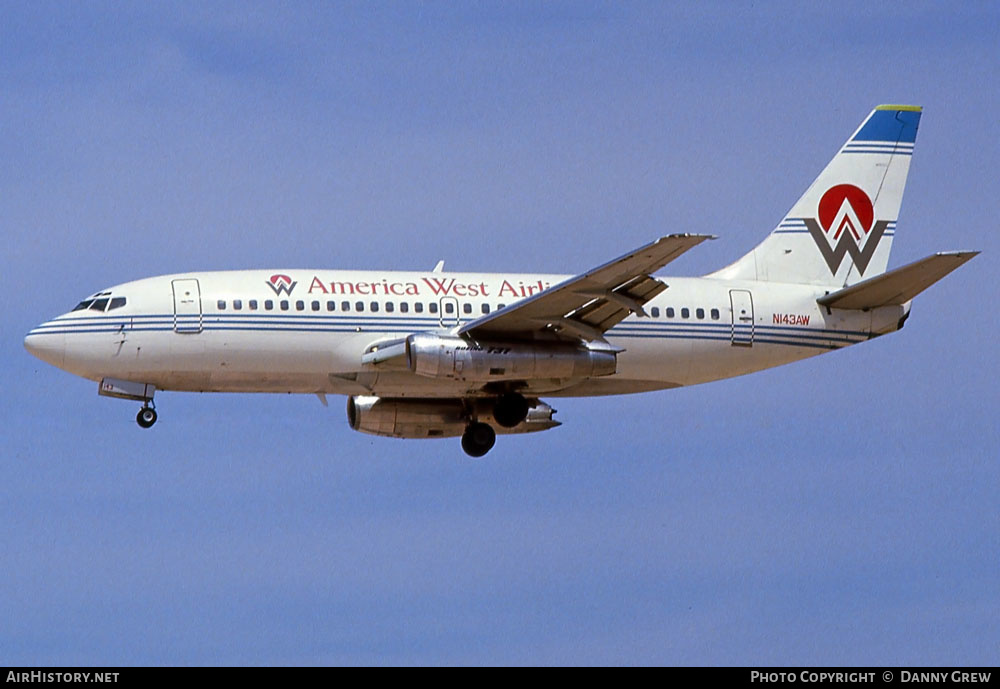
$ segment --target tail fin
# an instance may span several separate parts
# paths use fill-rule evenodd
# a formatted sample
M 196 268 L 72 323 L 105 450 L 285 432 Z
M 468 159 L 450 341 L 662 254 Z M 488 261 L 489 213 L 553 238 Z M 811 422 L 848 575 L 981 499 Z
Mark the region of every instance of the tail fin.
M 752 251 L 734 263 L 708 277 L 845 286 L 886 271 L 921 112 L 920 106 L 879 105 L 865 120 L 767 238 Z

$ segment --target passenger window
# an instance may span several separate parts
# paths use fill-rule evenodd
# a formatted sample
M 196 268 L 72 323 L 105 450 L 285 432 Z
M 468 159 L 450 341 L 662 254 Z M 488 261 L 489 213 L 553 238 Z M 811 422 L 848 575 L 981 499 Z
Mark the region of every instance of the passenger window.
M 379 302 L 375 301 L 371 301 L 373 302 L 370 302 L 370 308 L 372 312 L 378 312 L 379 310 Z
M 705 315 L 705 312 L 703 308 L 700 308 L 696 309 L 696 315 L 698 319 L 704 319 Z
M 335 302 L 331 300 L 326 302 L 326 311 L 331 312 L 335 311 Z
M 673 307 L 667 307 L 666 310 L 666 317 L 670 318 L 674 318 L 675 316 L 675 311 Z
M 301 311 L 305 309 L 304 301 L 300 300 L 296 300 L 295 307 L 297 311 Z
M 681 309 L 681 317 L 686 319 L 690 317 L 690 313 L 689 308 L 685 307 Z
M 311 310 L 315 312 L 320 310 L 320 302 L 315 300 L 311 302 Z
M 386 303 L 385 308 L 386 312 L 393 312 L 395 311 L 395 307 L 393 302 L 390 301 Z
M 265 310 L 269 310 L 267 311 L 273 310 L 273 301 L 271 300 L 266 300 L 264 303 Z
M 463 305 L 463 313 L 467 314 L 471 314 L 473 309 L 472 310 L 472 306 L 470 303 L 466 303 L 464 304 Z
M 289 308 L 289 301 L 287 300 L 281 300 L 279 304 L 281 310 L 286 312 Z
M 341 310 L 345 312 L 349 312 L 351 310 L 350 307 L 350 303 L 347 301 L 343 301 L 341 305 Z
M 249 309 L 252 310 L 257 310 L 258 306 L 258 304 L 257 300 L 250 300 L 249 303 Z
M 358 312 L 363 312 L 364 310 L 364 303 L 360 301 L 357 301 L 355 305 L 355 310 Z
M 416 302 L 414 305 L 414 309 L 416 313 L 422 313 L 423 311 L 423 303 L 421 302 Z
M 405 313 L 409 312 L 409 306 L 408 302 L 401 302 L 400 307 L 400 312 Z
M 93 301 L 90 307 L 90 310 L 100 311 L 104 311 L 109 301 L 106 297 L 102 299 L 97 299 Z
M 652 307 L 650 313 L 651 313 L 651 317 L 656 318 L 660 317 L 660 309 L 657 307 Z
M 717 321 L 720 317 L 720 313 L 719 309 L 715 308 L 712 308 L 710 314 L 712 319 Z
M 238 299 L 234 299 L 233 304 L 233 309 L 236 310 L 241 310 L 242 308 L 242 300 Z
M 429 304 L 429 312 L 435 315 L 438 311 L 438 304 L 435 302 L 433 302 Z
M 444 306 L 446 314 L 450 314 L 454 313 L 454 304 L 450 302 L 446 302 Z
M 217 306 L 218 310 L 225 310 L 226 308 L 226 301 L 224 300 L 218 300 L 217 302 Z
M 497 309 L 499 310 L 503 309 L 505 306 L 505 304 L 501 303 L 499 303 Z
M 126 298 L 122 297 L 118 297 L 116 298 L 112 298 L 109 305 L 108 310 L 112 310 L 123 307 L 126 303 Z
M 484 314 L 488 314 L 490 311 L 489 305 L 487 303 L 483 303 L 481 306 L 481 313 Z

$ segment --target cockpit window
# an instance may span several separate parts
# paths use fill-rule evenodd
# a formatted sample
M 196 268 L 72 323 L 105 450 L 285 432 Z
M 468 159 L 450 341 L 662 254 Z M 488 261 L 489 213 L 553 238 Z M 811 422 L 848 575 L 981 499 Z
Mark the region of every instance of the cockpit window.
M 102 292 L 94 295 L 76 305 L 71 311 L 92 310 L 103 312 L 117 309 L 126 305 L 127 299 L 124 297 L 118 297 L 110 298 L 112 292 Z

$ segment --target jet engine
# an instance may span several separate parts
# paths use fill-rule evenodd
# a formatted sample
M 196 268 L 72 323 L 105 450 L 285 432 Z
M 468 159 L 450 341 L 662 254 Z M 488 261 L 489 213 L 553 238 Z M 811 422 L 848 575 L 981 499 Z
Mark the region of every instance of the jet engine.
M 473 342 L 457 337 L 428 334 L 415 334 L 407 337 L 405 341 L 383 352 L 383 357 L 375 358 L 369 354 L 368 362 L 377 363 L 394 358 L 415 374 L 427 377 L 486 382 L 545 378 L 564 379 L 585 378 L 612 375 L 617 371 L 616 350 L 558 342 L 512 343 L 495 343 Z
M 385 399 L 373 396 L 353 396 L 348 399 L 347 410 L 348 421 L 352 429 L 374 435 L 404 438 L 450 437 L 461 436 L 466 432 L 472 418 L 492 426 L 498 434 L 535 432 L 552 428 L 561 424 L 552 418 L 555 411 L 545 402 L 535 401 L 524 421 L 511 428 L 502 427 L 493 416 L 493 401 L 488 399 Z

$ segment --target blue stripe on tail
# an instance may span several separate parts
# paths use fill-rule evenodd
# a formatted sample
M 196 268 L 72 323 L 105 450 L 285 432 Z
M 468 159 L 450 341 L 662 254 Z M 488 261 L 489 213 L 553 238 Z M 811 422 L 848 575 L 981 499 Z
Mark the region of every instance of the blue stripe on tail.
M 915 142 L 916 135 L 921 112 L 909 110 L 885 110 L 879 109 L 874 111 L 863 127 L 857 133 L 851 141 L 871 141 L 909 143 Z

